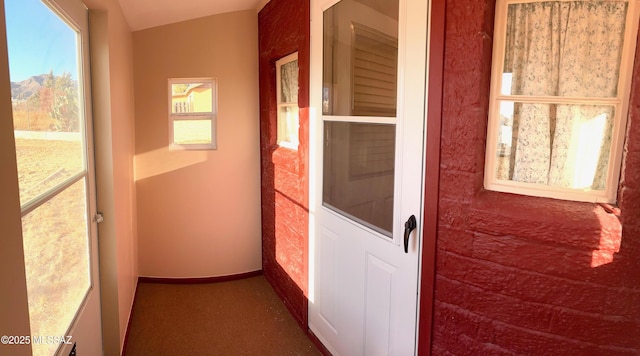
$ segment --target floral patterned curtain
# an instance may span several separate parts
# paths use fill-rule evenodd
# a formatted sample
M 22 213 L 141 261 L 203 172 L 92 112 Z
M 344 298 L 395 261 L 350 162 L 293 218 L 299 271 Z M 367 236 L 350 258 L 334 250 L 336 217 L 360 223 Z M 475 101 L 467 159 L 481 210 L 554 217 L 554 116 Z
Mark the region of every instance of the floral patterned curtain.
M 299 87 L 298 82 L 299 69 L 297 59 L 290 62 L 283 64 L 280 68 L 281 91 L 278 111 L 277 130 L 278 143 L 287 142 L 296 145 L 298 144 L 298 91 Z
M 281 66 L 281 103 L 298 103 L 298 61 L 294 60 Z
M 515 103 L 513 111 L 513 129 L 509 176 L 515 181 L 543 184 L 558 187 L 604 189 L 610 149 L 614 111 L 613 106 L 553 102 L 559 97 L 615 98 L 617 94 L 618 79 L 627 7 L 626 1 L 570 1 L 550 2 L 513 4 L 508 7 L 507 31 L 504 72 L 512 73 L 511 92 L 502 94 L 511 95 L 552 96 L 548 103 Z

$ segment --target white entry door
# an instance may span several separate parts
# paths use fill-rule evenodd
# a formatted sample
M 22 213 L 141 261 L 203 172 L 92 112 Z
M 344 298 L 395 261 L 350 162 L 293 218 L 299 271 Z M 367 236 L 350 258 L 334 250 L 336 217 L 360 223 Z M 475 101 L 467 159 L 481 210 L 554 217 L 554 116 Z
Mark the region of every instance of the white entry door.
M 97 237 L 93 139 L 90 100 L 88 21 L 88 10 L 80 0 L 5 0 L 13 114 L 22 216 L 23 239 L 31 336 L 28 342 L 36 356 L 69 355 L 75 346 L 78 355 L 102 355 L 102 348 Z
M 416 351 L 419 273 L 423 208 L 425 127 L 425 87 L 428 10 L 429 1 L 420 0 L 311 0 L 311 151 L 309 327 L 334 355 L 413 355 Z

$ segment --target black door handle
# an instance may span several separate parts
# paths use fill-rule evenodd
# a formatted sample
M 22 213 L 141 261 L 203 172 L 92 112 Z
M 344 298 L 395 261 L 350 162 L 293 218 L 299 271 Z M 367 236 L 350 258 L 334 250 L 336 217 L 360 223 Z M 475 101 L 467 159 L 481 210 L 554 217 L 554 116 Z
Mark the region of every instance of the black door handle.
M 404 239 L 404 249 L 405 253 L 408 253 L 408 249 L 409 237 L 411 233 L 417 226 L 417 224 L 416 219 L 414 215 L 411 215 L 409 219 L 405 222 Z

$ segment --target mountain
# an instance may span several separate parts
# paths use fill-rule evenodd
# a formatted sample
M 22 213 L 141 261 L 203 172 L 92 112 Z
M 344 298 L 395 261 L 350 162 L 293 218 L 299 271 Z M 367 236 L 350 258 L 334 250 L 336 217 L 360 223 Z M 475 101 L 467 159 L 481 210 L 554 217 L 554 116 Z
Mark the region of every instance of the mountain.
M 25 100 L 29 98 L 33 95 L 37 93 L 42 86 L 47 75 L 48 74 L 40 74 L 42 75 L 33 76 L 29 78 L 19 82 L 11 82 L 11 94 L 13 100 Z

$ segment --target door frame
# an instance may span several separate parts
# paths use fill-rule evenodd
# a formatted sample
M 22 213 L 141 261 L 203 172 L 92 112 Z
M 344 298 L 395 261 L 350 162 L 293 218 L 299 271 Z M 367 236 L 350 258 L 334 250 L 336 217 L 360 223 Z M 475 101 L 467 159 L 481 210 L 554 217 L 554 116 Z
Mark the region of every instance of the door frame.
M 440 176 L 440 159 L 444 74 L 445 23 L 446 13 L 446 6 L 444 1 L 430 1 L 429 15 L 430 22 L 428 30 L 427 62 L 426 115 L 425 120 L 426 126 L 425 169 L 425 187 L 423 213 L 423 236 L 420 266 L 418 321 L 418 346 L 417 351 L 419 355 L 431 355 L 435 296 L 436 255 L 438 223 L 439 186 Z
M 100 274 L 101 319 L 103 347 L 104 355 L 121 355 L 126 341 L 121 339 L 122 329 L 129 325 L 120 325 L 120 311 L 118 289 L 119 280 L 112 277 L 117 275 L 117 265 L 116 213 L 115 202 L 113 198 L 114 187 L 113 170 L 113 156 L 111 104 L 111 87 L 109 53 L 103 49 L 109 48 L 109 38 L 108 11 L 89 7 L 88 11 L 89 21 L 90 51 L 91 56 L 90 61 L 93 112 L 95 161 L 96 177 L 97 208 L 105 217 L 104 221 L 98 225 L 99 270 Z
M 13 253 L 11 257 L 12 263 L 18 257 L 20 268 L 10 269 L 17 273 L 16 281 L 20 281 L 16 287 L 17 296 L 24 296 L 19 303 L 8 303 L 11 308 L 19 307 L 18 312 L 22 312 L 19 318 L 9 318 L 10 324 L 17 324 L 18 329 L 13 325 L 7 335 L 30 335 L 31 330 L 26 282 L 22 218 L 51 201 L 58 195 L 84 180 L 86 216 L 87 220 L 87 252 L 89 256 L 89 285 L 68 326 L 64 331 L 64 340 L 58 344 L 54 354 L 61 355 L 69 353 L 78 340 L 89 343 L 92 347 L 102 350 L 101 319 L 100 307 L 101 303 L 99 269 L 98 233 L 97 224 L 93 218 L 96 213 L 96 183 L 93 134 L 92 97 L 90 73 L 90 64 L 88 9 L 82 0 L 42 0 L 42 5 L 73 31 L 79 33 L 79 41 L 76 37 L 76 50 L 77 66 L 83 80 L 78 80 L 80 99 L 84 105 L 78 115 L 85 118 L 79 128 L 83 138 L 83 157 L 85 165 L 83 178 L 78 173 L 26 204 L 22 205 L 19 199 L 15 139 L 12 119 L 7 121 L 11 127 L 9 131 L 11 139 L 3 143 L 3 148 L 12 147 L 4 154 L 11 154 L 12 158 L 9 163 L 17 174 L 13 177 L 5 177 L 12 181 L 15 179 L 16 185 L 9 185 L 9 188 L 14 188 L 18 198 L 16 208 L 18 214 L 15 220 L 15 227 L 19 228 L 19 234 L 11 237 L 20 239 L 11 241 L 13 245 L 19 243 L 19 253 Z M 0 77 L 0 82 L 10 83 L 9 70 L 7 40 L 4 5 L 0 3 L 1 19 L 0 24 L 3 49 L 0 54 L 0 66 L 6 69 L 5 74 Z M 32 346 L 16 349 L 12 347 L 11 352 L 31 354 Z M 16 332 L 23 323 L 27 332 Z M 8 105 L 9 117 L 13 117 L 12 105 Z M 9 194 L 9 202 L 13 203 L 13 194 Z M 11 97 L 10 92 L 7 98 L 10 104 Z M 88 318 L 94 315 L 98 320 Z M 14 312 L 8 315 L 18 315 Z M 10 234 L 13 221 L 9 229 Z
M 21 214 L 13 120 L 0 120 L 0 166 L 3 172 L 15 172 L 15 174 L 4 174 L 0 175 L 0 207 L 0 223 L 3 227 L 3 237 L 0 243 L 0 269 L 8 278 L 3 278 L 0 282 L 0 288 L 3 292 L 0 298 L 0 314 L 4 316 L 0 320 L 0 334 L 5 335 L 30 335 L 30 327 L 22 232 Z M 4 0 L 0 4 L 0 69 L 0 116 L 13 118 L 11 98 Z M 0 352 L 20 356 L 27 356 L 32 354 L 31 345 L 20 347 L 0 343 Z

